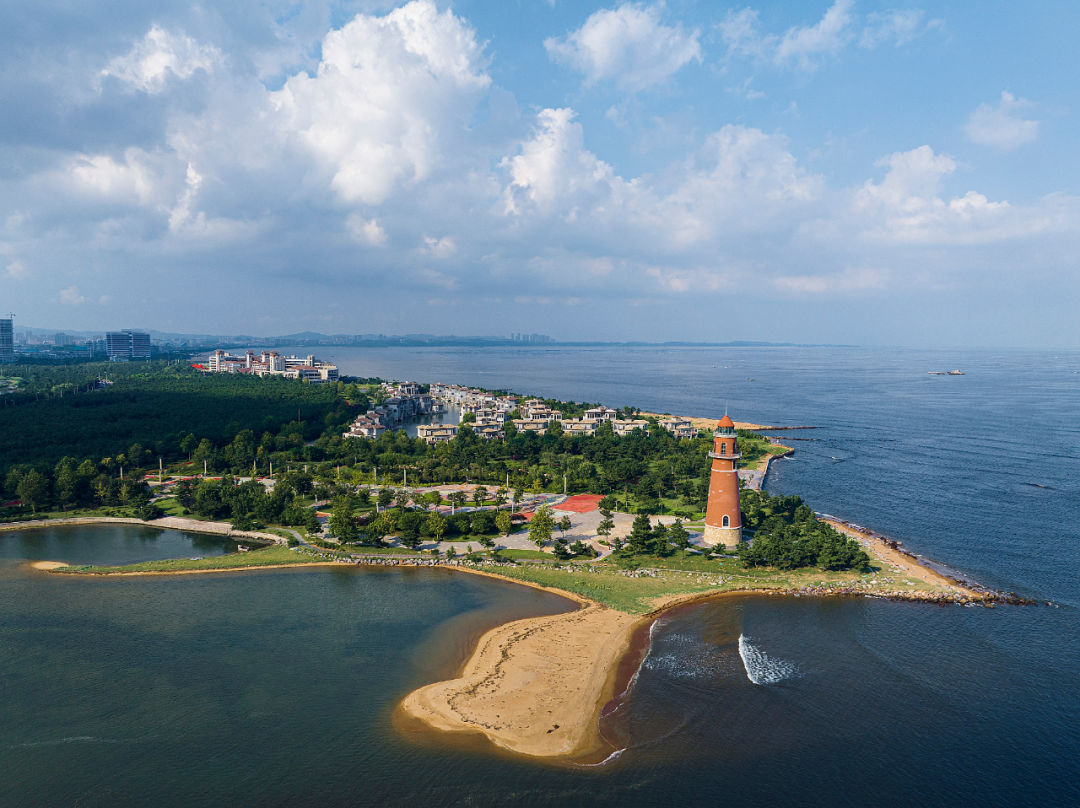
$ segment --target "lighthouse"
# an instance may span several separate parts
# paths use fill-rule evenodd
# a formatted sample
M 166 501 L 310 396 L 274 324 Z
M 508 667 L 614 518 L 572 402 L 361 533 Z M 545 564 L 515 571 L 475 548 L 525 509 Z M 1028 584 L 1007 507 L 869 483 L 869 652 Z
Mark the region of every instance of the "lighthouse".
M 711 468 L 708 499 L 703 540 L 706 545 L 723 545 L 730 548 L 735 547 L 741 539 L 741 523 L 737 466 L 737 462 L 740 457 L 734 423 L 726 413 L 714 433 L 714 447 L 708 456 L 711 460 Z

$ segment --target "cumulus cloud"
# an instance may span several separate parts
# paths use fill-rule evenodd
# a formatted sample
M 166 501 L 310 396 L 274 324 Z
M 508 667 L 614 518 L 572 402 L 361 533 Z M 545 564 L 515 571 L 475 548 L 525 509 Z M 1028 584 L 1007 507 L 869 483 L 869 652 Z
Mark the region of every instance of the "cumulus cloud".
M 687 31 L 680 25 L 663 25 L 660 18 L 661 7 L 625 3 L 613 9 L 602 9 L 593 13 L 580 28 L 560 38 L 549 38 L 543 43 L 551 58 L 580 72 L 588 83 L 612 81 L 624 90 L 639 91 L 663 82 L 691 61 L 702 61 L 698 30 Z
M 1024 112 L 1032 107 L 1032 103 L 1022 98 L 1017 98 L 1008 92 L 1002 92 L 999 102 L 995 105 L 984 103 L 978 106 L 969 116 L 965 129 L 968 139 L 973 143 L 989 146 L 1004 151 L 1013 150 L 1024 144 L 1034 141 L 1038 135 L 1039 121 L 1023 117 Z
M 112 59 L 101 72 L 102 77 L 114 77 L 146 93 L 159 93 L 165 88 L 170 78 L 188 79 L 198 70 L 209 72 L 222 62 L 221 52 L 215 47 L 201 44 L 182 32 L 171 32 L 154 24 L 141 40 L 137 41 L 127 54 Z
M 504 194 L 505 208 L 509 213 L 523 213 L 528 207 L 547 214 L 560 205 L 568 216 L 573 216 L 579 205 L 609 191 L 615 179 L 613 169 L 584 148 L 584 137 L 581 125 L 574 121 L 575 112 L 568 108 L 542 110 L 538 115 L 533 136 L 520 144 L 520 153 L 502 161 L 502 166 L 509 169 L 511 181 Z
M 1010 207 L 1006 201 L 994 202 L 974 190 L 947 200 L 940 196 L 943 179 L 955 171 L 956 163 L 950 156 L 936 153 L 927 145 L 909 151 L 896 153 L 879 160 L 877 165 L 887 167 L 888 171 L 880 184 L 869 181 L 855 194 L 855 209 L 868 217 L 866 235 L 890 241 L 913 243 L 985 243 L 1015 236 L 1043 228 L 1038 217 L 1008 216 Z
M 88 298 L 82 295 L 78 286 L 73 285 L 61 290 L 59 294 L 59 298 L 60 302 L 66 305 L 80 305 L 88 302 Z
M 440 238 L 425 236 L 423 240 L 424 245 L 422 250 L 434 258 L 443 259 L 451 258 L 457 250 L 457 246 L 455 240 L 450 236 L 445 236 Z
M 804 69 L 810 69 L 814 67 L 819 56 L 837 53 L 849 39 L 852 19 L 851 11 L 854 0 L 837 0 L 827 11 L 819 22 L 812 26 L 790 28 L 781 38 L 776 49 L 775 58 L 778 63 L 789 63 L 794 62 Z
M 28 273 L 26 266 L 19 260 L 9 262 L 5 269 L 5 273 L 9 279 L 18 279 L 26 277 Z
M 859 38 L 859 46 L 866 49 L 872 49 L 885 44 L 892 44 L 899 47 L 915 39 L 929 30 L 942 27 L 943 23 L 938 19 L 925 20 L 925 12 L 920 9 L 905 9 L 871 13 L 867 16 L 865 25 Z
M 906 9 L 872 13 L 863 18 L 854 13 L 854 0 L 836 0 L 813 25 L 791 26 L 782 34 L 761 32 L 758 12 L 749 7 L 729 12 L 717 27 L 730 53 L 751 57 L 781 66 L 793 66 L 806 71 L 814 70 L 823 60 L 835 56 L 854 41 L 863 49 L 872 49 L 888 43 L 901 46 L 934 28 L 941 28 L 942 22 L 936 19 L 927 20 L 922 9 Z
M 376 247 L 384 246 L 387 242 L 387 235 L 384 229 L 376 219 L 368 219 L 361 215 L 353 213 L 349 216 L 346 223 L 347 228 L 358 241 L 369 246 Z
M 331 31 L 322 42 L 322 58 L 314 76 L 303 73 L 291 77 L 271 99 L 279 122 L 331 173 L 331 185 L 342 200 L 370 204 L 382 203 L 399 184 L 424 180 L 441 157 L 442 138 L 450 128 L 464 129 L 472 98 L 491 83 L 485 71 L 482 49 L 472 28 L 449 10 L 440 13 L 432 0 L 415 0 L 382 17 L 359 15 L 340 29 Z
M 776 278 L 771 282 L 775 288 L 782 291 L 799 294 L 823 294 L 837 292 L 858 292 L 884 288 L 889 272 L 874 268 L 846 269 L 842 272 L 805 275 L 784 275 Z

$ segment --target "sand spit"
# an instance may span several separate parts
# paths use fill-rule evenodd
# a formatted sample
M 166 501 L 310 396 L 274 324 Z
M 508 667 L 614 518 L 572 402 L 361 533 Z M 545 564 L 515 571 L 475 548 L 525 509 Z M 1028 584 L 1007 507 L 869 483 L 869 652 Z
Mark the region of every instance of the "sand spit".
M 896 567 L 906 575 L 929 585 L 954 589 L 970 597 L 983 598 L 987 594 L 979 592 L 943 575 L 936 571 L 919 563 L 914 557 L 891 546 L 885 539 L 867 531 L 860 530 L 832 517 L 824 517 L 822 520 L 840 532 L 856 540 L 872 555 L 892 566 Z
M 33 562 L 29 565 L 34 569 L 47 571 L 61 568 L 69 566 L 67 562 L 42 560 Z
M 695 416 L 674 416 L 651 412 L 639 412 L 641 417 L 647 418 L 651 417 L 662 418 L 674 417 L 689 421 L 697 429 L 715 430 L 720 419 L 719 417 L 706 418 Z M 753 431 L 775 431 L 797 429 L 811 429 L 815 427 L 807 426 L 776 426 L 764 425 L 748 422 L 734 421 L 735 428 Z
M 458 678 L 429 685 L 410 693 L 400 704 L 405 713 L 443 731 L 481 733 L 499 747 L 520 754 L 551 759 L 573 759 L 602 749 L 598 726 L 601 707 L 613 695 L 615 664 L 628 649 L 634 628 L 643 619 L 590 602 L 574 612 L 515 621 L 496 628 L 484 635 Z

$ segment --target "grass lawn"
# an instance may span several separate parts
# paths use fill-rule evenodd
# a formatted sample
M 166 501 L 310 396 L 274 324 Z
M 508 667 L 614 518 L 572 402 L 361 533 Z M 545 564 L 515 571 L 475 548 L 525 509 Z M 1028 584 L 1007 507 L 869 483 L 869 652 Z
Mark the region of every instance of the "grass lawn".
M 70 566 L 58 569 L 57 573 L 82 573 L 105 574 L 123 572 L 175 572 L 193 570 L 242 568 L 325 562 L 326 558 L 313 556 L 306 552 L 275 545 L 243 553 L 237 553 L 194 560 L 190 559 L 176 559 L 151 561 L 119 566 Z
M 554 557 L 552 553 L 535 550 L 503 549 L 498 552 L 501 557 L 517 560 L 527 560 L 531 559 L 552 560 Z
M 350 553 L 358 555 L 398 555 L 419 556 L 420 552 L 401 547 L 384 547 L 353 545 L 344 545 L 343 549 Z

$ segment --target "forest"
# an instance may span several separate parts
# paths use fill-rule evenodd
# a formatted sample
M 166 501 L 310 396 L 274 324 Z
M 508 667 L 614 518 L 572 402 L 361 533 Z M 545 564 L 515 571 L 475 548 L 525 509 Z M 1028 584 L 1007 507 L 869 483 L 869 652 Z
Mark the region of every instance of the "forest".
M 248 475 L 291 466 L 308 468 L 317 481 L 344 486 L 365 482 L 401 481 L 406 471 L 411 484 L 473 482 L 533 491 L 597 492 L 614 495 L 620 510 L 700 516 L 707 496 L 709 435 L 679 439 L 657 426 L 618 438 L 605 423 L 596 436 L 518 434 L 508 425 L 503 440 L 483 441 L 465 424 L 453 441 L 433 446 L 394 430 L 374 440 L 341 437 L 350 422 L 377 395 L 370 379 L 316 385 L 288 379 L 200 373 L 186 365 L 159 362 L 124 365 L 84 365 L 47 368 L 79 391 L 62 394 L 11 394 L 12 402 L 0 408 L 0 473 L 7 499 L 19 499 L 18 484 L 33 469 L 45 479 L 43 502 L 66 503 L 58 485 L 61 469 L 73 464 L 87 480 L 156 469 L 159 462 L 217 474 Z M 747 457 L 763 454 L 766 441 L 753 433 L 740 433 L 740 448 Z M 92 482 L 85 483 L 80 501 L 92 502 Z M 112 384 L 96 386 L 105 373 Z M 569 411 L 571 403 L 552 401 Z M 46 386 L 38 367 L 38 386 Z

